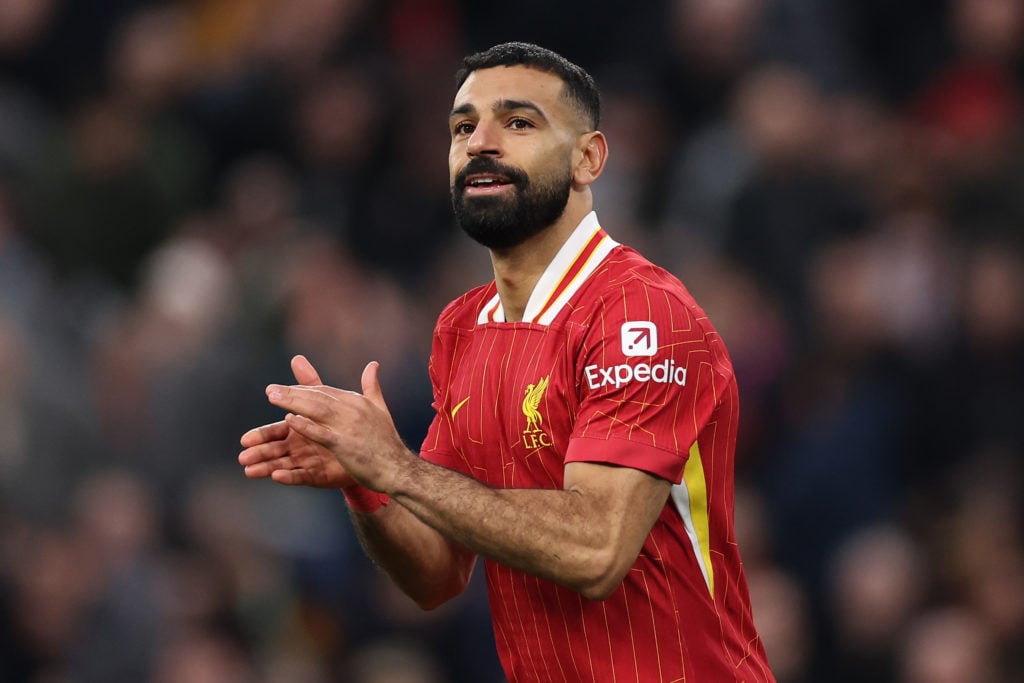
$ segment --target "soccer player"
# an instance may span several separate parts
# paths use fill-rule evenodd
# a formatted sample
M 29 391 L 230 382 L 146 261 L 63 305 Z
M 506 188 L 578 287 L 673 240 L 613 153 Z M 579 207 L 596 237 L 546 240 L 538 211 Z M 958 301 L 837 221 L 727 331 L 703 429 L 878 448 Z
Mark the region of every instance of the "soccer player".
M 268 386 L 268 400 L 288 413 L 284 420 L 245 433 L 239 458 L 248 477 L 269 477 L 283 484 L 342 488 L 363 546 L 399 587 L 425 609 L 437 606 L 465 589 L 478 555 L 484 558 L 497 650 L 511 682 L 774 681 L 752 619 L 747 587 L 733 529 L 733 462 L 738 416 L 737 388 L 728 353 L 704 312 L 676 278 L 613 239 L 594 214 L 591 185 L 601 175 L 609 150 L 599 130 L 599 95 L 590 75 L 557 54 L 533 45 L 511 42 L 465 58 L 449 120 L 451 193 L 456 218 L 465 231 L 489 250 L 496 279 L 461 296 L 444 309 L 436 324 L 430 363 L 436 414 L 418 456 L 401 443 L 381 393 L 376 362 L 366 365 L 360 393 L 324 386 L 312 364 L 300 355 L 291 362 L 298 386 Z

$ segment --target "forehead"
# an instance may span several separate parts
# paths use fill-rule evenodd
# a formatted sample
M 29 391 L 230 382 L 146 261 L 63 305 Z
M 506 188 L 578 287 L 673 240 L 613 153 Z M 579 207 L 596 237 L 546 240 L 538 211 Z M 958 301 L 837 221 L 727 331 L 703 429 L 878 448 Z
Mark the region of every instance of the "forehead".
M 561 113 L 565 111 L 566 106 L 562 96 L 564 83 L 557 75 L 525 66 L 501 66 L 473 71 L 456 94 L 453 106 L 471 105 L 478 110 L 489 109 L 496 103 L 507 100 L 530 101 L 545 110 L 555 110 Z

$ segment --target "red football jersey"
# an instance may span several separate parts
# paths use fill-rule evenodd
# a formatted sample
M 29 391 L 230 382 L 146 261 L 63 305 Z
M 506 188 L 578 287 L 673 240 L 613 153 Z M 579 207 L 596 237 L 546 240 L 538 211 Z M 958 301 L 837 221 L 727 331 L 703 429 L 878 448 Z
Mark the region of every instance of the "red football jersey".
M 733 461 L 738 419 L 738 393 L 728 352 L 701 308 L 676 278 L 610 238 L 591 213 L 584 219 L 541 277 L 528 303 L 523 322 L 506 323 L 494 283 L 474 289 L 445 308 L 436 327 L 430 365 L 437 414 L 422 447 L 421 457 L 464 473 L 496 488 L 563 488 L 563 465 L 573 461 L 608 463 L 647 471 L 674 483 L 670 497 L 621 586 L 605 601 L 591 601 L 564 587 L 487 560 L 486 575 L 497 649 L 509 680 L 519 683 L 634 681 L 774 682 L 752 618 L 747 586 L 733 530 Z

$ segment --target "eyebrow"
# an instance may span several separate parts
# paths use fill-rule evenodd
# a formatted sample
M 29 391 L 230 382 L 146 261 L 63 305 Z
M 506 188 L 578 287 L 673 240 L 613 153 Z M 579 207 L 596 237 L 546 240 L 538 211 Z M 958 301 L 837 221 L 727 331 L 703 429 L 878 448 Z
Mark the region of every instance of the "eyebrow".
M 502 99 L 497 101 L 492 105 L 491 110 L 496 113 L 513 111 L 518 110 L 527 110 L 532 112 L 539 116 L 543 121 L 547 122 L 547 117 L 543 111 L 535 104 L 527 100 Z M 469 114 L 473 114 L 477 112 L 476 106 L 467 103 L 454 108 L 449 115 L 449 119 L 462 115 Z

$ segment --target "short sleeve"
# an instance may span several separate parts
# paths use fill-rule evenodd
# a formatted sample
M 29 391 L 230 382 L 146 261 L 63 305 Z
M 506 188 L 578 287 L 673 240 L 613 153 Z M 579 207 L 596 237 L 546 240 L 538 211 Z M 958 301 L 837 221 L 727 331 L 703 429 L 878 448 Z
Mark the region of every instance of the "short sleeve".
M 446 349 L 446 335 L 441 332 L 440 322 L 434 332 L 429 363 L 429 375 L 432 387 L 434 417 L 429 427 L 419 452 L 420 457 L 432 463 L 469 475 L 469 468 L 463 457 L 457 455 L 458 451 L 453 441 L 453 433 L 451 421 L 446 414 L 444 407 L 447 397 L 447 388 L 450 384 L 451 364 L 448 360 L 450 356 Z
M 637 279 L 627 283 L 613 296 L 606 296 L 585 332 L 575 364 L 581 404 L 564 461 L 598 462 L 640 469 L 673 482 L 680 482 L 689 451 L 715 411 L 717 388 L 731 379 L 731 368 L 719 338 L 704 313 L 680 284 L 678 290 Z

